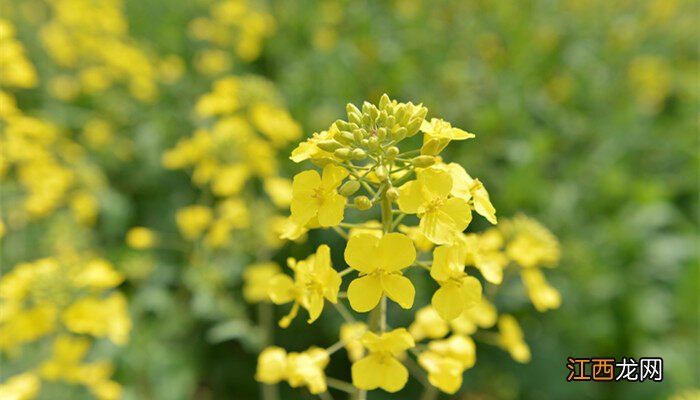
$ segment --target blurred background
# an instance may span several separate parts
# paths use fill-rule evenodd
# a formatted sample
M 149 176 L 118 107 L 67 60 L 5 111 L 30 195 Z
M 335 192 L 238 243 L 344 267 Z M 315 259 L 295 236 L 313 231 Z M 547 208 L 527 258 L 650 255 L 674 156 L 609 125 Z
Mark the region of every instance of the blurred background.
M 242 292 L 243 268 L 253 263 L 307 257 L 319 243 L 342 244 L 331 231 L 312 232 L 304 243 L 279 241 L 274 227 L 289 210 L 271 187 L 305 168 L 287 159 L 295 144 L 343 117 L 346 103 L 376 102 L 383 92 L 400 101 L 422 102 L 430 112 L 478 136 L 472 141 L 453 144 L 442 156 L 463 165 L 486 184 L 500 218 L 523 212 L 539 220 L 559 238 L 563 249 L 559 267 L 547 276 L 563 296 L 560 309 L 537 314 L 518 287 L 506 288 L 498 307 L 518 316 L 533 354 L 530 364 L 519 365 L 499 350 L 479 346 L 476 367 L 466 372 L 463 389 L 451 399 L 580 399 L 696 398 L 700 386 L 698 193 L 699 3 L 679 0 L 537 0 L 521 2 L 465 1 L 265 1 L 3 0 L 1 6 L 2 84 L 2 236 L 3 315 L 0 319 L 1 383 L 56 355 L 55 340 L 66 328 L 57 326 L 22 337 L 13 304 L 39 303 L 34 288 L 15 298 L 12 272 L 25 263 L 50 258 L 64 265 L 82 265 L 84 257 L 106 260 L 121 278 L 107 290 L 124 295 L 131 325 L 128 343 L 120 345 L 95 328 L 88 360 L 108 360 L 120 389 L 95 388 L 72 376 L 42 383 L 37 395 L 43 399 L 107 398 L 118 392 L 125 399 L 257 399 L 259 387 L 253 379 L 257 354 L 268 339 L 257 326 L 267 315 L 264 307 L 247 305 Z M 567 382 L 566 357 L 663 357 L 665 378 L 660 384 Z M 290 350 L 335 343 L 339 319 L 332 315 L 308 327 L 302 319 L 274 333 L 274 342 Z M 221 122 L 250 125 L 262 138 L 229 147 L 200 143 L 197 130 L 216 130 Z M 216 176 L 230 159 L 254 158 L 240 188 L 217 187 Z M 396 397 L 377 390 L 370 399 L 418 399 L 418 384 L 413 382 Z M 348 363 L 340 357 L 328 366 L 328 376 L 349 379 Z M 306 392 L 281 385 L 282 399 L 314 398 Z M 84 289 L 66 287 L 59 298 L 79 299 Z M 289 133 L 282 140 L 266 133 L 276 128 Z M 220 100 L 235 93 L 235 107 Z M 476 220 L 469 229 L 482 230 L 487 225 Z

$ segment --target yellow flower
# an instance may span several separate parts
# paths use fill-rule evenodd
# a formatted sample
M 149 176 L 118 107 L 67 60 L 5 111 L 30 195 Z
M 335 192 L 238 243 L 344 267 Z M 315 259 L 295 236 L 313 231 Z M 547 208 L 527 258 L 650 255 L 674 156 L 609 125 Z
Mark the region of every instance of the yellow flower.
M 458 334 L 469 335 L 477 331 L 478 328 L 490 328 L 496 324 L 498 317 L 496 307 L 483 297 L 482 297 L 481 301 L 472 307 L 463 311 L 463 313 L 458 317 L 449 322 L 452 331 Z
M 147 228 L 143 227 L 134 227 L 129 230 L 126 235 L 126 242 L 128 246 L 137 249 L 146 249 L 150 248 L 154 246 L 156 242 L 156 237 L 155 233 L 151 230 Z
M 320 315 L 324 306 L 324 299 L 328 299 L 331 303 L 336 303 L 341 281 L 340 275 L 332 268 L 330 256 L 330 248 L 326 245 L 320 245 L 315 254 L 302 261 L 297 261 L 291 258 L 289 260 L 289 266 L 295 273 L 294 280 L 283 274 L 278 274 L 269 281 L 268 293 L 272 302 L 279 305 L 294 301 L 292 309 L 289 314 L 280 320 L 279 325 L 284 328 L 288 326 L 296 315 L 300 306 L 306 309 L 309 313 L 308 323 L 314 322 Z
M 408 214 L 417 214 L 420 218 L 420 230 L 428 239 L 437 244 L 447 244 L 452 243 L 457 235 L 466 229 L 472 219 L 469 205 L 465 200 L 457 197 L 448 197 L 452 187 L 452 179 L 449 173 L 437 168 L 428 168 L 417 172 L 417 180 L 410 181 L 400 187 L 399 192 L 398 204 L 401 211 Z
M 530 268 L 538 266 L 554 267 L 559 260 L 560 254 L 559 243 L 552 233 L 535 220 L 523 215 L 518 215 L 501 228 L 507 236 L 511 238 L 510 242 L 506 245 L 506 254 L 523 268 Z
M 269 177 L 264 180 L 264 189 L 267 194 L 275 205 L 280 208 L 285 208 L 290 206 L 293 197 L 292 186 L 291 182 L 287 179 L 279 177 Z
M 129 331 L 131 330 L 131 322 L 128 315 L 126 302 L 126 298 L 120 293 L 114 293 L 106 298 L 102 299 L 92 296 L 81 298 L 70 305 L 63 313 L 62 318 L 66 327 L 73 332 L 83 334 L 89 334 L 96 337 L 101 337 L 106 336 L 113 342 L 118 345 L 124 345 L 128 340 Z
M 217 196 L 229 196 L 237 194 L 241 191 L 248 179 L 250 172 L 248 166 L 241 164 L 232 164 L 224 166 L 217 170 L 217 171 L 213 178 L 211 186 L 212 188 L 212 192 Z
M 366 324 L 361 322 L 355 322 L 353 323 L 345 323 L 341 325 L 340 334 L 340 340 L 343 341 L 348 354 L 348 358 L 353 362 L 358 360 L 364 356 L 364 346 L 362 345 L 361 338 L 368 329 Z
M 473 200 L 473 207 L 476 212 L 486 218 L 491 224 L 497 224 L 496 211 L 492 204 L 488 193 L 482 183 L 477 179 L 473 179 L 462 166 L 456 163 L 445 164 L 434 167 L 447 171 L 452 178 L 453 184 L 451 191 L 452 195 L 463 199 L 467 201 Z
M 418 251 L 424 252 L 428 252 L 432 250 L 435 244 L 429 240 L 421 231 L 419 227 L 408 226 L 401 224 L 398 228 L 400 232 L 406 234 L 414 243 Z
M 558 291 L 553 287 L 548 284 L 542 271 L 536 268 L 530 268 L 521 270 L 521 276 L 529 297 L 537 311 L 544 312 L 550 309 L 555 309 L 559 307 L 561 303 L 561 297 Z
M 512 358 L 519 363 L 526 363 L 530 361 L 531 356 L 530 349 L 523 339 L 523 332 L 515 318 L 510 315 L 502 315 L 498 321 L 499 335 L 499 343 L 502 348 L 509 352 Z
M 68 335 L 60 335 L 53 343 L 53 353 L 51 358 L 43 362 L 40 367 L 40 372 L 43 377 L 50 380 L 57 380 L 61 379 L 69 381 L 79 379 L 81 362 L 85 356 L 91 344 L 87 338 Z
M 281 268 L 275 262 L 265 262 L 251 265 L 246 268 L 243 275 L 244 282 L 243 291 L 243 295 L 246 301 L 250 303 L 257 303 L 265 301 L 269 301 L 268 286 L 272 278 L 281 272 Z
M 283 146 L 293 140 L 297 139 L 301 134 L 301 128 L 297 122 L 293 119 L 285 109 L 273 105 L 260 103 L 252 106 L 250 110 L 251 119 L 256 128 L 271 140 L 277 146 Z
M 428 379 L 431 384 L 443 392 L 450 394 L 456 393 L 462 385 L 463 368 L 459 361 L 430 351 L 425 351 L 419 355 L 418 360 L 419 364 L 428 372 Z
M 287 357 L 287 371 L 289 384 L 293 387 L 307 386 L 312 395 L 326 392 L 327 388 L 326 379 L 323 369 L 329 364 L 329 356 L 326 350 L 313 347 L 302 353 L 290 353 Z
M 41 381 L 35 373 L 31 372 L 25 372 L 11 377 L 5 382 L 0 385 L 0 397 L 4 400 L 28 400 L 36 398 L 41 387 Z
M 462 246 L 466 250 L 465 263 L 476 267 L 487 281 L 496 284 L 500 284 L 503 279 L 503 270 L 509 264 L 509 259 L 502 250 L 503 244 L 503 238 L 499 231 L 495 229 L 490 229 L 480 234 L 467 234 L 462 239 Z
M 270 346 L 263 350 L 258 357 L 257 369 L 255 379 L 260 382 L 270 384 L 275 384 L 287 378 L 287 352 L 282 348 L 274 346 Z
M 411 265 L 415 260 L 416 254 L 413 242 L 405 235 L 398 233 L 389 233 L 380 238 L 369 234 L 361 234 L 351 237 L 345 250 L 345 259 L 349 266 L 360 272 L 360 277 L 352 281 L 348 288 L 348 298 L 353 309 L 359 312 L 366 312 L 371 310 L 377 305 L 384 294 L 397 303 L 403 308 L 408 309 L 413 305 L 415 294 L 415 289 L 409 279 L 403 276 L 401 271 Z
M 305 171 L 296 175 L 293 180 L 293 198 L 291 204 L 291 218 L 300 225 L 305 225 L 316 215 L 320 225 L 326 227 L 338 225 L 343 220 L 346 198 L 337 193 L 337 189 L 348 174 L 344 168 L 329 164 L 324 167 L 322 177 L 315 171 Z
M 450 320 L 456 318 L 465 310 L 474 306 L 481 300 L 482 288 L 478 279 L 467 275 L 464 271 L 464 249 L 460 246 L 440 246 L 434 250 L 433 262 L 430 274 L 441 286 L 432 297 L 431 303 L 443 319 Z
M 428 155 L 437 155 L 449 144 L 451 140 L 463 140 L 473 138 L 476 136 L 475 135 L 457 128 L 453 128 L 450 123 L 443 120 L 442 119 L 432 118 L 430 122 L 424 120 L 421 126 L 421 129 L 424 133 L 424 142 L 421 150 L 421 154 Z
M 335 159 L 333 153 L 322 150 L 316 145 L 320 142 L 333 139 L 335 134 L 339 132 L 334 123 L 328 131 L 322 131 L 319 133 L 315 133 L 305 141 L 300 143 L 291 153 L 290 159 L 296 163 L 299 163 L 308 159 L 319 165 L 323 165 L 331 160 Z
M 205 206 L 197 205 L 192 205 L 178 210 L 176 216 L 176 221 L 182 235 L 188 240 L 195 240 L 200 236 L 210 223 L 213 217 L 211 209 Z
M 448 334 L 449 330 L 448 323 L 442 318 L 440 316 L 434 308 L 430 306 L 426 306 L 417 311 L 414 322 L 409 327 L 409 331 L 415 340 L 419 341 L 425 338 L 429 338 L 434 339 L 443 337 Z
M 408 379 L 408 371 L 397 358 L 406 350 L 415 346 L 415 342 L 409 333 L 403 327 L 380 335 L 370 332 L 366 332 L 361 341 L 368 351 L 368 355 L 353 364 L 351 369 L 353 385 L 360 389 L 369 390 L 379 388 L 392 393 L 401 390 L 405 385 Z
M 432 341 L 428 344 L 428 349 L 433 352 L 459 361 L 463 369 L 468 369 L 474 366 L 476 359 L 476 346 L 473 340 L 469 336 L 454 335 L 447 339 Z
M 305 236 L 309 229 L 308 225 L 312 223 L 314 219 L 308 224 L 302 225 L 297 223 L 290 217 L 280 221 L 277 226 L 277 230 L 279 234 L 279 238 L 288 240 L 297 241 L 304 241 L 306 236 Z
M 79 270 L 74 279 L 76 286 L 81 287 L 87 287 L 99 289 L 105 289 L 115 287 L 122 283 L 124 280 L 124 276 L 115 270 L 113 266 L 108 261 L 101 259 L 95 259 L 88 262 Z

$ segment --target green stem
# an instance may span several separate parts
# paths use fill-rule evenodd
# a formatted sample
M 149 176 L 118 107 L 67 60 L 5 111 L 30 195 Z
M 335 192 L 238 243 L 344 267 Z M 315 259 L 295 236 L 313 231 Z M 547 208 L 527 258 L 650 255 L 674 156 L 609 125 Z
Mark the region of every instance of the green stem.
M 274 325 L 274 310 L 272 304 L 268 302 L 262 302 L 258 304 L 258 324 L 262 326 L 264 333 L 264 346 L 267 346 L 273 342 Z M 275 384 L 269 384 L 261 383 L 261 392 L 263 400 L 279 400 L 279 395 L 278 386 Z

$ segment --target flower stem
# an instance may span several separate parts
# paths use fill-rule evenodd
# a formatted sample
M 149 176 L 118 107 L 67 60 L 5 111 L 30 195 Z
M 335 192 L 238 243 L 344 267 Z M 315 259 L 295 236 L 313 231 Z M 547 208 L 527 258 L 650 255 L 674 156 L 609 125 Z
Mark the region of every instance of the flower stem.
M 262 302 L 258 304 L 258 324 L 262 326 L 264 333 L 264 347 L 272 343 L 273 343 L 274 325 L 274 312 L 272 304 L 267 302 Z M 278 386 L 275 384 L 269 384 L 261 383 L 262 400 L 279 400 L 279 395 Z

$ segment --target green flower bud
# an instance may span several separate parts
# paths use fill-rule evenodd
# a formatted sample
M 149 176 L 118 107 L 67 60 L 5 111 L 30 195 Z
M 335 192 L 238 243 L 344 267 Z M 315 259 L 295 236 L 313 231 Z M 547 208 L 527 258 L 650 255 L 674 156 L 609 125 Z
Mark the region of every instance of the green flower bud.
M 380 142 L 382 142 L 386 139 L 387 135 L 387 131 L 386 128 L 382 127 L 377 130 L 377 137 Z
M 354 142 L 359 144 L 360 143 L 361 143 L 364 138 L 360 129 L 356 129 L 351 133 L 353 134 Z
M 357 148 L 352 151 L 352 158 L 356 160 L 362 160 L 366 158 L 367 157 L 367 153 L 363 150 L 359 148 Z
M 347 131 L 340 131 L 339 134 L 334 137 L 337 141 L 345 145 L 348 145 L 354 142 L 354 137 L 352 133 Z
M 435 157 L 427 155 L 422 155 L 416 157 L 411 160 L 411 162 L 415 167 L 424 168 L 429 167 L 435 164 L 435 161 L 436 163 Z
M 366 196 L 358 196 L 354 198 L 353 202 L 356 207 L 360 210 L 362 211 L 370 209 L 373 205 L 370 199 Z
M 387 111 L 383 110 L 379 112 L 378 121 L 380 124 L 385 125 L 388 117 Z
M 407 131 L 407 136 L 410 137 L 416 134 L 419 130 L 421 126 L 424 119 L 423 118 L 413 117 L 409 122 L 406 127 Z
M 396 125 L 396 118 L 392 115 L 388 115 L 386 121 L 385 125 L 390 128 Z
M 394 141 L 398 141 L 397 142 L 402 140 L 406 137 L 407 133 L 407 129 L 403 127 L 396 127 L 394 131 L 391 133 L 391 137 Z
M 353 114 L 362 115 L 362 113 L 356 106 L 351 103 L 348 103 L 346 106 L 346 111 L 348 115 L 349 119 L 350 117 L 350 115 Z
M 375 170 L 375 174 L 380 181 L 386 181 L 388 177 L 388 172 L 385 166 L 383 165 L 379 165 Z
M 325 140 L 317 143 L 317 147 L 325 151 L 329 152 L 333 152 L 343 146 L 342 144 L 334 140 Z
M 399 198 L 399 192 L 396 188 L 392 187 L 386 191 L 386 195 L 389 200 L 394 201 Z
M 379 146 L 379 142 L 376 136 L 371 136 L 368 140 L 367 148 L 371 151 L 375 151 L 377 150 Z
M 407 115 L 407 111 L 405 105 L 401 104 L 402 105 L 398 106 L 396 111 L 394 115 L 398 124 L 405 125 L 407 121 L 407 120 L 410 116 Z
M 353 112 L 348 114 L 348 121 L 353 124 L 360 126 L 362 123 L 362 114 L 358 111 L 357 113 Z
M 360 182 L 356 180 L 350 180 L 348 181 L 347 181 L 342 185 L 338 191 L 339 194 L 343 196 L 348 197 L 354 194 L 360 187 Z
M 379 107 L 381 110 L 385 110 L 386 108 L 390 103 L 391 102 L 389 97 L 386 93 L 382 95 L 379 101 Z
M 387 149 L 386 154 L 387 159 L 391 161 L 395 159 L 398 155 L 400 151 L 397 146 L 392 146 Z
M 353 130 L 357 128 L 357 125 L 352 123 L 347 122 L 343 120 L 337 120 L 335 123 L 339 130 L 352 132 Z
M 348 160 L 352 158 L 351 150 L 347 148 L 341 148 L 334 151 L 334 155 L 339 158 L 343 160 Z

